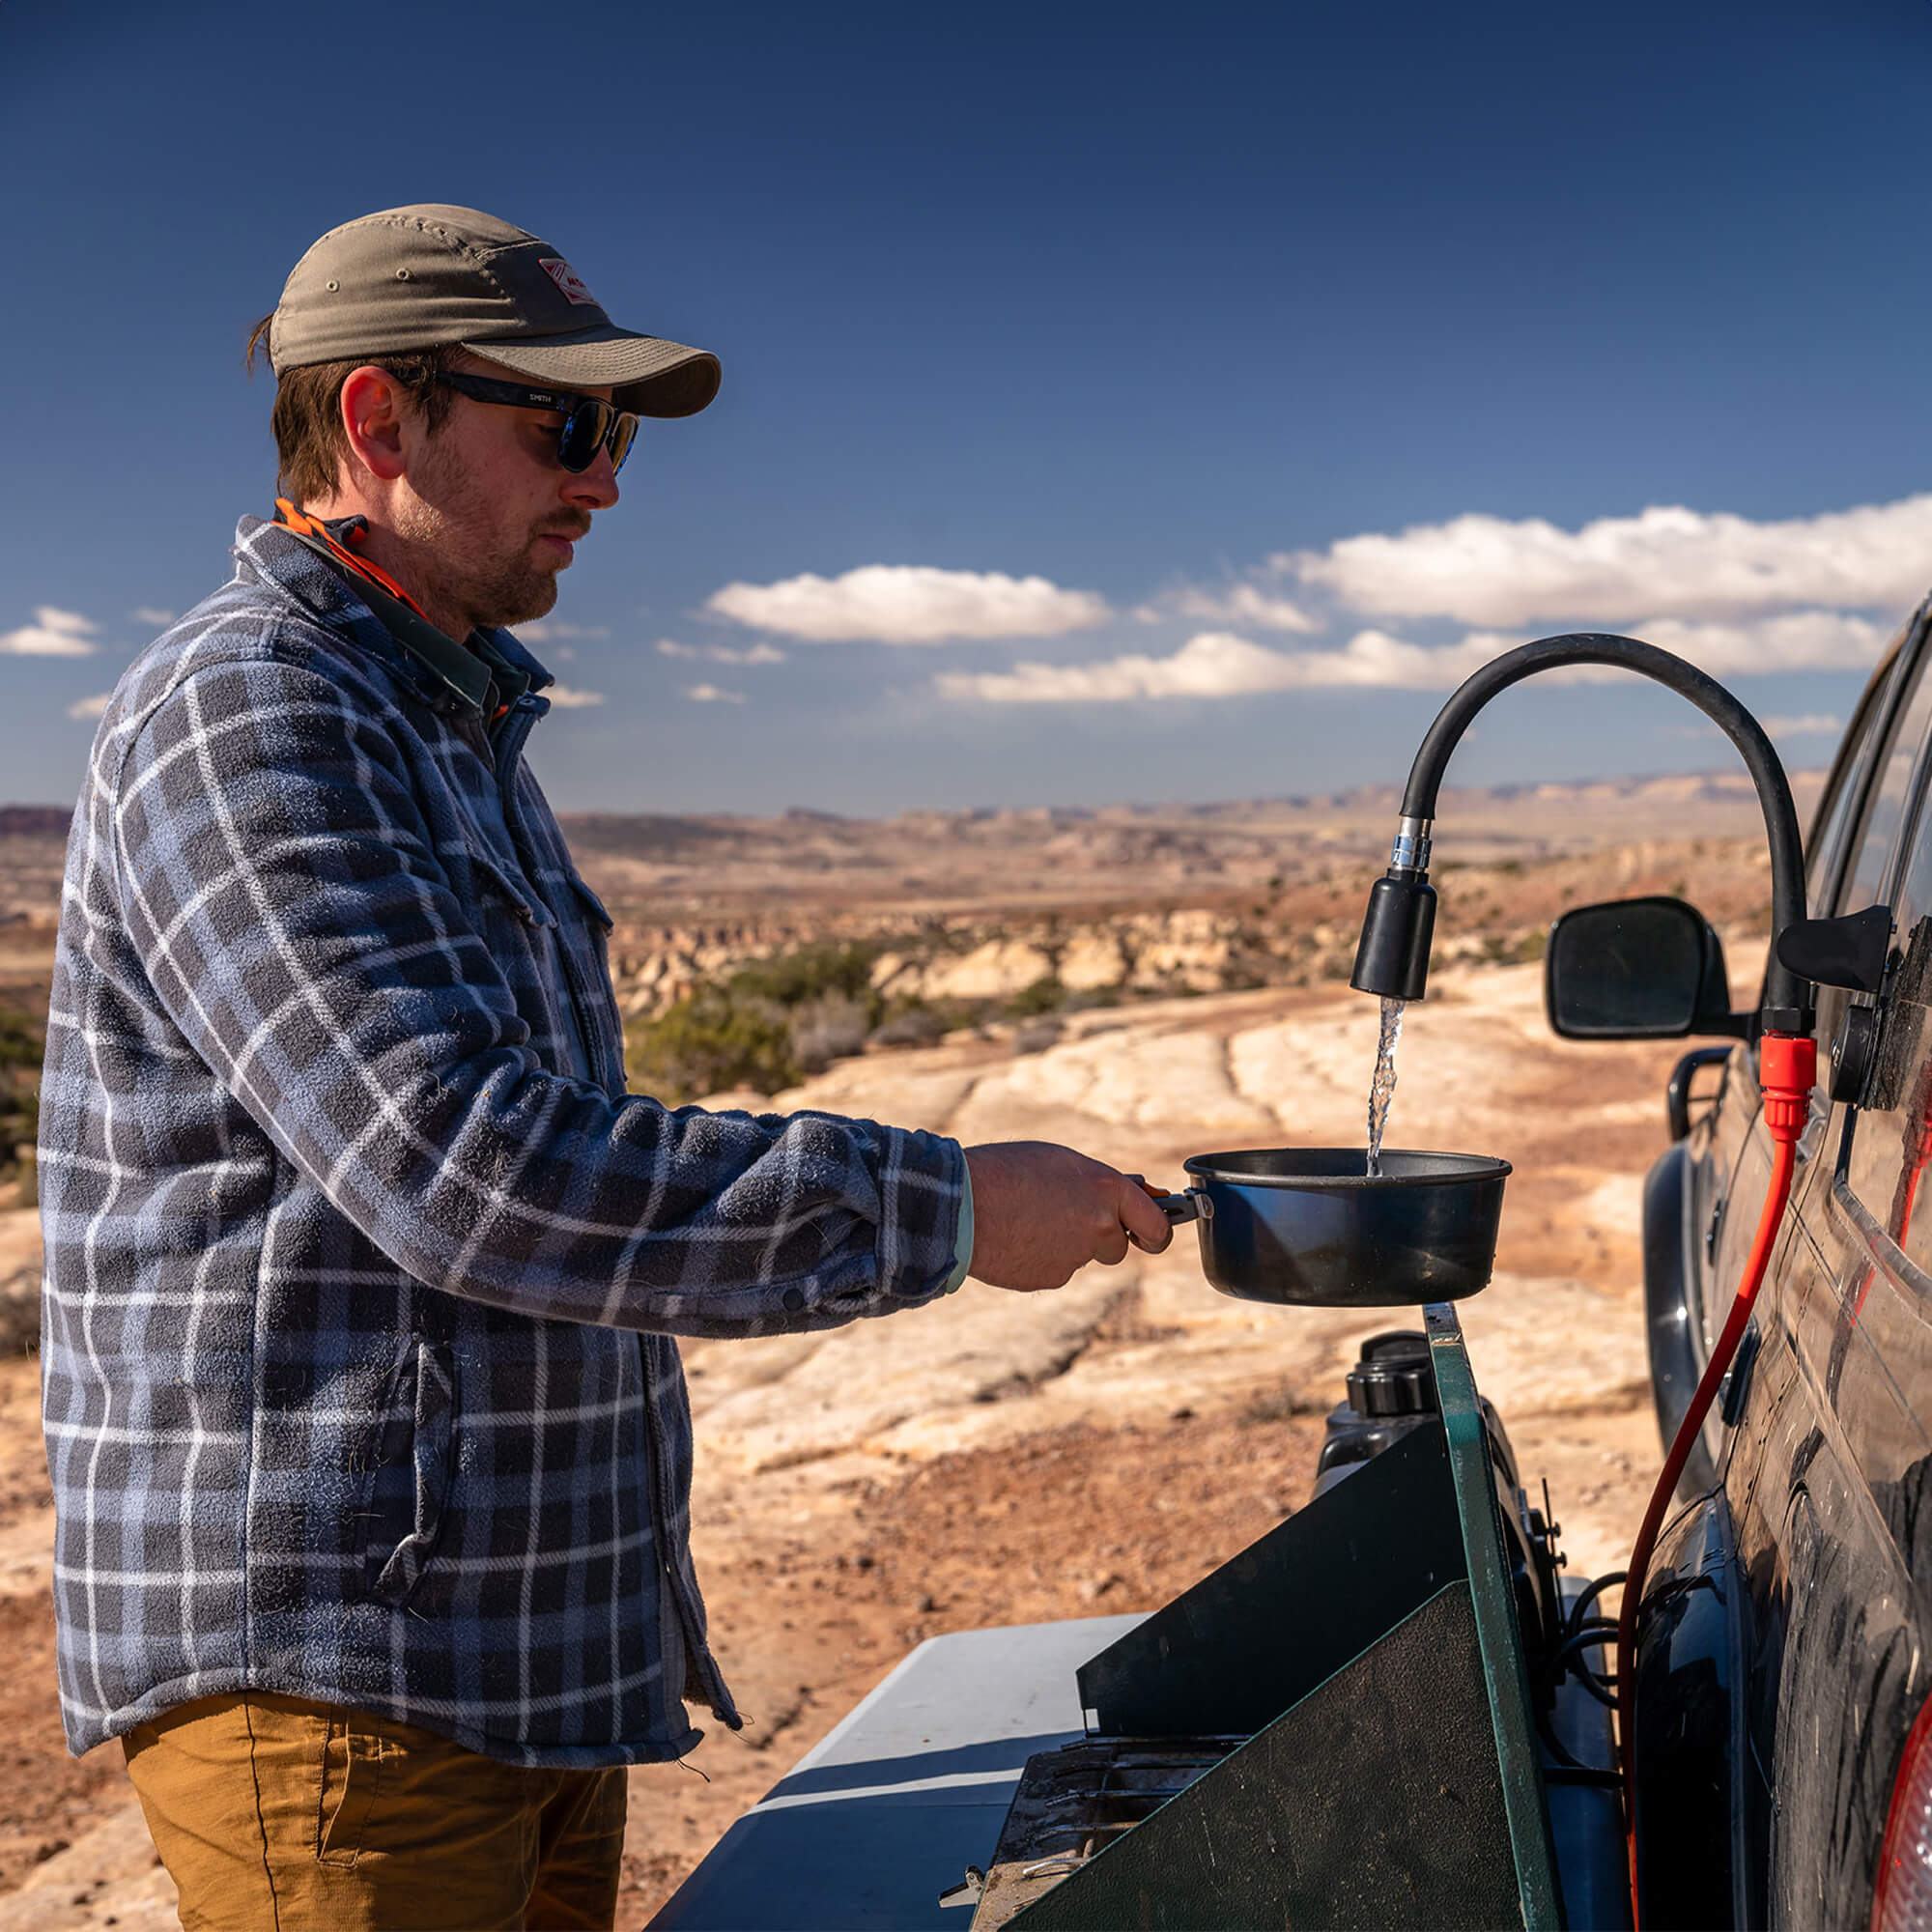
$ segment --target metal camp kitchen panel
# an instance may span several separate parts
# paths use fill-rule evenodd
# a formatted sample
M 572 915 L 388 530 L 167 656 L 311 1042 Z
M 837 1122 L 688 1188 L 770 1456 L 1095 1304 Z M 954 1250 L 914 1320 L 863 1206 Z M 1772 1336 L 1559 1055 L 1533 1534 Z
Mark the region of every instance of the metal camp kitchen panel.
M 1486 1422 L 1453 1306 L 1424 1311 L 1438 1411 L 1154 1615 L 969 1633 L 925 1643 L 729 1833 L 652 1922 L 683 1932 L 890 1926 L 1048 1932 L 1122 1924 L 1216 1932 L 1230 1925 L 1555 1928 L 1563 1921 L 1499 1487 L 1516 1484 L 1507 1447 Z

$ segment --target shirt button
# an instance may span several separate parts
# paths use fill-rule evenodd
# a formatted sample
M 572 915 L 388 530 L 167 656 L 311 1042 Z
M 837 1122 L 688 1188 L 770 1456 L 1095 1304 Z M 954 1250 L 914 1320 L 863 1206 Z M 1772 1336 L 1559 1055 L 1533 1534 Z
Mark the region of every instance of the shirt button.
M 806 1297 L 802 1292 L 795 1288 L 785 1291 L 782 1296 L 782 1304 L 786 1311 L 794 1313 L 803 1310 L 806 1304 Z

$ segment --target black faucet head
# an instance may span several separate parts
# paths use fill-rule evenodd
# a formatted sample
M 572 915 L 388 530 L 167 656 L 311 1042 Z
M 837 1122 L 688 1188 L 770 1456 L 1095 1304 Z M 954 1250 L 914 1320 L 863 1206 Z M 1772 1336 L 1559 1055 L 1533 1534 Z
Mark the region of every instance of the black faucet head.
M 1424 997 L 1437 896 L 1423 870 L 1393 866 L 1372 888 L 1350 984 L 1356 989 L 1387 998 L 1413 1002 Z

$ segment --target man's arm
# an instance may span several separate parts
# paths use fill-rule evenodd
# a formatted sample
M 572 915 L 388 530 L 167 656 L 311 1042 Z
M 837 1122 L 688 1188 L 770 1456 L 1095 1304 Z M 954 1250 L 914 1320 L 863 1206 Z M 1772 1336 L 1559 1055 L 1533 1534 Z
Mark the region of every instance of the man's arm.
M 540 1066 L 505 979 L 445 879 L 397 746 L 363 702 L 324 676 L 280 663 L 248 662 L 199 668 L 144 720 L 122 763 L 115 804 L 118 887 L 128 928 L 160 1002 L 187 1040 L 278 1147 L 396 1264 L 431 1286 L 539 1316 L 708 1335 L 828 1326 L 938 1293 L 952 1271 L 964 1157 L 946 1138 L 810 1113 L 787 1120 L 666 1109 L 643 1096 L 619 1099 Z

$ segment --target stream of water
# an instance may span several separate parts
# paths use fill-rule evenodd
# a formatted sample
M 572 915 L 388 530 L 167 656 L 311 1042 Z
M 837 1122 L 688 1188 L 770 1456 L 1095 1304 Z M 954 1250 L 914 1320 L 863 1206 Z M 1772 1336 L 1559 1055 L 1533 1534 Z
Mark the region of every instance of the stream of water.
M 1368 1103 L 1367 1175 L 1373 1178 L 1380 1175 L 1379 1157 L 1396 1082 L 1394 1059 L 1403 1025 L 1405 1001 L 1384 996 L 1380 1001 L 1380 1026 L 1377 1059 Z

